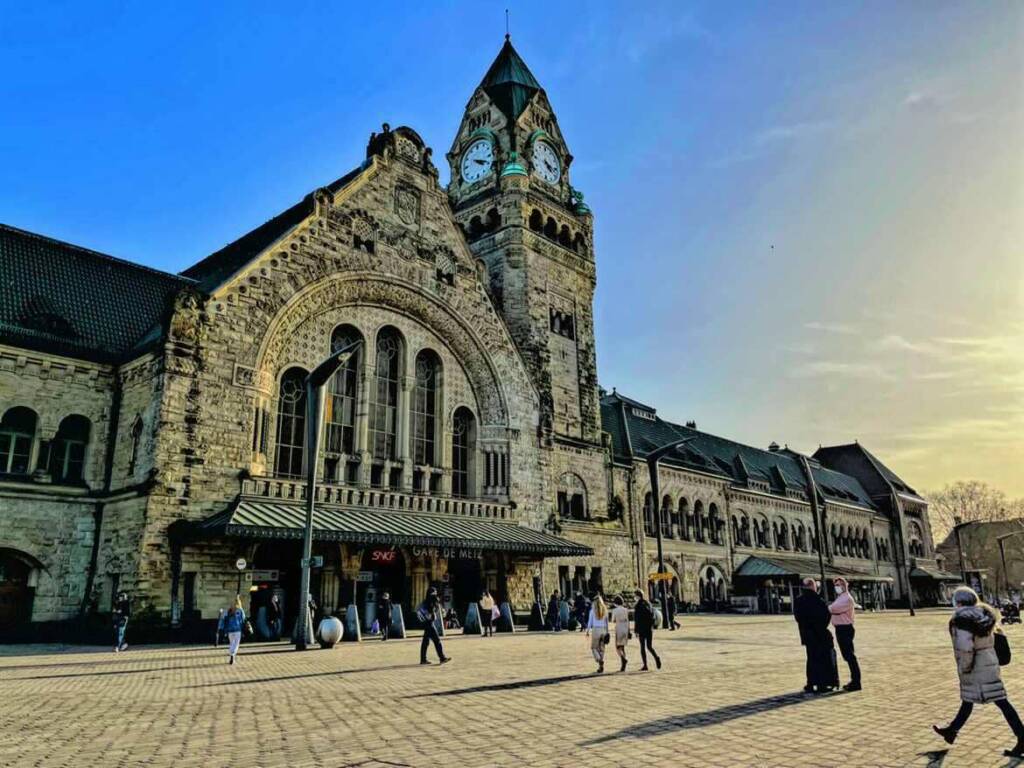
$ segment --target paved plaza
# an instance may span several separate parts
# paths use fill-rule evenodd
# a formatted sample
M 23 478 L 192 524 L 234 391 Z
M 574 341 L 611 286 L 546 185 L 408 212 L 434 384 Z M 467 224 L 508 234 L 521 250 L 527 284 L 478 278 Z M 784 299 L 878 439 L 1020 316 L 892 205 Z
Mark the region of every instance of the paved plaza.
M 206 647 L 134 647 L 120 656 L 92 648 L 0 647 L 0 766 L 206 766 L 325 766 L 592 766 L 1011 766 L 1022 762 L 1000 757 L 1012 737 L 995 707 L 980 707 L 952 749 L 931 733 L 930 723 L 948 719 L 956 710 L 958 689 L 945 628 L 946 613 L 932 610 L 911 619 L 903 611 L 859 617 L 857 642 L 867 688 L 861 693 L 811 697 L 801 695 L 803 658 L 794 623 L 789 616 L 689 616 L 682 631 L 655 633 L 666 666 L 660 672 L 639 673 L 638 647 L 631 643 L 631 671 L 597 676 L 581 633 L 520 633 L 487 639 L 457 635 L 446 639 L 451 665 L 418 666 L 418 641 L 373 641 L 299 654 L 275 643 L 245 646 L 236 666 L 228 666 L 223 650 Z M 1012 699 L 1024 706 L 1023 662 L 1017 660 L 1003 671 Z M 1024 649 L 1024 630 L 1008 630 L 1014 649 Z

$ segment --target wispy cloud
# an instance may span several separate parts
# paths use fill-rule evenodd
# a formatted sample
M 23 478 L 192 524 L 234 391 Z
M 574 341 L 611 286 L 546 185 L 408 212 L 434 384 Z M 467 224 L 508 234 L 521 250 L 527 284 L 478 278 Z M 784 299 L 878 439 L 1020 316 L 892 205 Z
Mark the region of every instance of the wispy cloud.
M 861 379 L 888 380 L 894 378 L 882 366 L 876 363 L 822 360 L 802 363 L 793 368 L 790 374 L 792 378 L 840 377 Z
M 847 335 L 853 335 L 859 333 L 859 329 L 855 326 L 851 324 L 826 321 L 819 321 L 815 320 L 804 323 L 804 328 L 811 330 Z
M 834 126 L 834 122 L 830 120 L 819 120 L 817 121 L 807 121 L 773 126 L 758 133 L 753 140 L 756 145 L 763 146 L 772 143 L 799 140 L 824 132 Z

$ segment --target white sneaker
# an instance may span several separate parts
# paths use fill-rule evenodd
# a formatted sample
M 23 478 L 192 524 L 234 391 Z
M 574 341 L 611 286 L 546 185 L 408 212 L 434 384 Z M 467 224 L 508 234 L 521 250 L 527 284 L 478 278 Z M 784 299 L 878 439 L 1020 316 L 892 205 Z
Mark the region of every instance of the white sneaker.
M 128 649 L 128 645 L 127 643 L 123 643 L 120 647 L 119 651 L 124 651 Z

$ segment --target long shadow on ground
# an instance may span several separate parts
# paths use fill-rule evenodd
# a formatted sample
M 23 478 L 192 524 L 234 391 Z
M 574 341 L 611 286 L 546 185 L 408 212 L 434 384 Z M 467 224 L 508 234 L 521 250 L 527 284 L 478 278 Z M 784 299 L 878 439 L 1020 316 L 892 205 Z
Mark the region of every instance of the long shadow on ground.
M 336 677 L 364 673 L 393 671 L 405 669 L 420 668 L 419 663 L 412 664 L 336 670 L 322 672 L 314 672 L 291 675 L 283 675 L 251 679 L 231 680 L 214 683 L 197 684 L 182 687 L 188 689 L 212 688 L 227 686 L 234 686 L 281 682 L 291 680 L 324 677 Z M 238 659 L 245 659 L 242 655 Z
M 727 706 L 707 711 L 669 717 L 638 724 L 595 739 L 579 742 L 579 746 L 591 746 L 610 742 L 625 738 L 640 739 L 653 737 L 674 730 L 683 730 L 714 725 L 753 715 L 770 710 L 798 704 L 828 695 L 813 696 L 800 692 L 778 695 Z
M 491 692 L 513 690 L 551 685 L 582 680 L 597 680 L 601 676 L 590 672 L 589 674 L 578 674 L 547 678 L 506 682 L 464 688 L 410 695 L 404 698 L 438 697 L 455 696 L 483 692 Z

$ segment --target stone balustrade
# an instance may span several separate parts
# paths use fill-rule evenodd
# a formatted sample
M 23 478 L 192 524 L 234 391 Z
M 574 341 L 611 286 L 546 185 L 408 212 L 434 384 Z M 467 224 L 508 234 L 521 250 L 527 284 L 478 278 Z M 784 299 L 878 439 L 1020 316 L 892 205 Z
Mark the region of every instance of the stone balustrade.
M 510 504 L 493 501 L 408 492 L 389 489 L 372 488 L 336 483 L 318 483 L 316 487 L 316 502 L 321 504 L 372 509 L 419 512 L 486 519 L 515 520 L 514 512 Z M 271 477 L 253 477 L 242 480 L 242 495 L 249 498 L 288 501 L 304 501 L 306 497 L 306 481 Z

